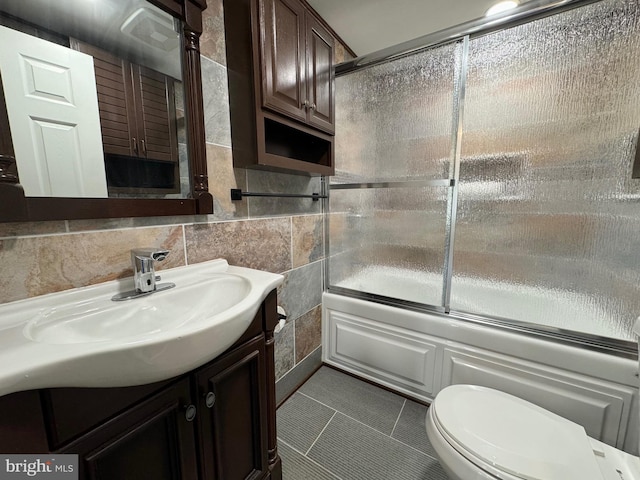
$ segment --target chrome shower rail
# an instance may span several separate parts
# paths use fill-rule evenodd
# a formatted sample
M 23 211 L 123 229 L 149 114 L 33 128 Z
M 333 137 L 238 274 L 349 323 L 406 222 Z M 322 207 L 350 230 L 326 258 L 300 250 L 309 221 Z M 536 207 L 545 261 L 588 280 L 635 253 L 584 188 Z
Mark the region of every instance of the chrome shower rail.
M 334 184 L 330 184 L 330 190 L 351 189 L 371 189 L 402 188 L 412 188 L 435 187 L 449 187 L 454 185 L 455 183 L 454 179 L 436 179 L 432 180 L 428 180 L 384 182 L 372 182 L 354 183 Z
M 516 24 L 553 14 L 561 11 L 596 2 L 601 0 L 531 0 L 516 8 L 495 16 L 481 18 L 429 34 L 368 54 L 361 56 L 336 66 L 335 71 L 337 77 L 360 69 L 389 61 L 428 48 L 462 39 L 466 36 L 475 36 L 510 27 Z

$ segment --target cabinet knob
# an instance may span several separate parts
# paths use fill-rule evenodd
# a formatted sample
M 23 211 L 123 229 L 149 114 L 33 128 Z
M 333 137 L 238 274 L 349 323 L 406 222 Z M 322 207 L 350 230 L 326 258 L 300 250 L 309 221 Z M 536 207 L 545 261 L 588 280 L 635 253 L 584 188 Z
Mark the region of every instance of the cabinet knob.
M 314 110 L 316 109 L 316 105 L 315 103 L 311 103 L 310 106 L 311 109 Z
M 205 396 L 205 403 L 207 407 L 207 408 L 211 408 L 214 406 L 216 399 L 216 397 L 214 393 L 212 392 L 208 392 Z
M 134 152 L 137 156 L 139 152 L 138 147 L 138 143 L 136 138 L 134 136 L 132 139 Z
M 185 413 L 185 417 L 188 422 L 190 422 L 194 420 L 196 416 L 196 408 L 194 405 L 190 404 L 191 405 L 185 405 L 184 407 Z

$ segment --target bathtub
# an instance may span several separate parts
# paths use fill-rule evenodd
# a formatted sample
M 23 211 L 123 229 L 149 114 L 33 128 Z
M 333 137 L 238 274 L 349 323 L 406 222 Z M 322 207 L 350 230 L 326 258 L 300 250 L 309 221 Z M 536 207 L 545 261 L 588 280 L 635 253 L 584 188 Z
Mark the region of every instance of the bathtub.
M 445 313 L 410 310 L 332 292 L 331 288 L 323 296 L 322 334 L 323 338 L 323 362 L 359 376 L 421 402 L 430 402 L 441 389 L 452 384 L 468 383 L 493 387 L 524 398 L 582 425 L 590 436 L 616 447 L 638 455 L 638 363 L 636 359 L 626 358 L 565 341 L 561 342 L 543 336 L 517 332 L 500 326 L 465 320 Z
M 501 281 L 462 277 L 456 277 L 451 296 L 451 305 L 458 311 L 479 312 L 491 317 L 513 318 L 516 311 L 519 320 L 524 323 L 584 333 L 594 336 L 619 339 L 635 342 L 630 326 L 610 321 L 610 315 L 602 304 L 579 292 L 563 291 L 547 288 L 519 285 L 516 290 L 513 284 Z M 401 299 L 420 304 L 440 305 L 442 301 L 442 275 L 431 272 L 423 272 L 382 265 L 362 267 L 357 274 L 346 277 L 334 285 L 346 289 Z M 529 308 L 523 308 L 523 298 L 527 299 L 526 303 Z M 635 320 L 633 313 L 628 312 L 627 317 Z

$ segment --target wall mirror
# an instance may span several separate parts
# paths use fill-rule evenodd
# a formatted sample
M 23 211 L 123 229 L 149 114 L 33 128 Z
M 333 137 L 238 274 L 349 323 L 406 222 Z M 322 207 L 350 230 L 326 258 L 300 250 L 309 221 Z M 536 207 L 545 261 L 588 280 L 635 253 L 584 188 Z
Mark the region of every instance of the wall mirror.
M 207 7 L 204 0 L 68 0 L 64 2 L 45 0 L 2 0 L 0 13 L 0 221 L 38 220 L 212 213 L 212 199 L 207 189 L 199 50 L 202 10 Z

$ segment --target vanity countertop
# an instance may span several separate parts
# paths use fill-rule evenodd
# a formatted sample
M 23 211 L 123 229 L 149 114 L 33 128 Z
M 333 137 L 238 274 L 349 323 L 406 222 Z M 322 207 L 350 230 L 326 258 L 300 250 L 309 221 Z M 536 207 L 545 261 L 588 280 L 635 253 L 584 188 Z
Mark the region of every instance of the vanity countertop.
M 8 303 L 0 305 L 0 395 L 31 389 L 57 387 L 114 387 L 138 385 L 164 380 L 187 372 L 213 359 L 230 347 L 247 329 L 266 296 L 283 282 L 282 275 L 241 267 L 229 266 L 226 260 L 220 259 L 161 271 L 162 281 L 175 283 L 176 287 L 135 299 L 117 302 L 110 300 L 114 295 L 132 289 L 132 278 L 122 279 Z

